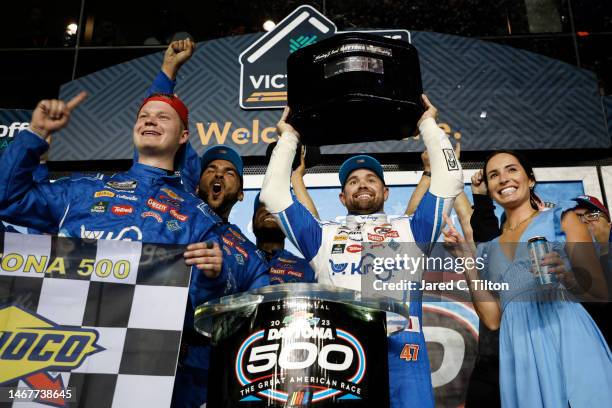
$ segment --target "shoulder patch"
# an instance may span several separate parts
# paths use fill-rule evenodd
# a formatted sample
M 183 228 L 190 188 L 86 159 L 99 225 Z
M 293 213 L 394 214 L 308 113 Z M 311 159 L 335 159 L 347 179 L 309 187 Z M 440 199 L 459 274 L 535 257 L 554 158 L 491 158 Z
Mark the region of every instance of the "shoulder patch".
M 206 203 L 202 202 L 201 203 L 197 205 L 197 207 L 205 216 L 210 217 L 216 222 L 221 222 L 221 219 Z

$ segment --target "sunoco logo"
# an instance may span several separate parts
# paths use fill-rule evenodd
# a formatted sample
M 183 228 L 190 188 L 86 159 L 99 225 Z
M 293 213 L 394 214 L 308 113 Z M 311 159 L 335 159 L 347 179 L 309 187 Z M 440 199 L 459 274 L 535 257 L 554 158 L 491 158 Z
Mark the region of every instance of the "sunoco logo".
M 335 24 L 322 14 L 310 6 L 300 6 L 284 19 L 271 31 L 264 35 L 240 54 L 239 59 L 241 67 L 241 80 L 239 98 L 239 104 L 244 109 L 258 109 L 281 108 L 285 106 L 287 101 L 287 83 L 286 60 L 291 53 L 301 48 L 338 33 Z M 374 30 L 369 32 L 392 38 L 410 41 L 410 33 L 405 30 Z
M 0 385 L 13 382 L 20 379 L 34 389 L 64 389 L 61 377 L 54 378 L 49 375 L 48 371 L 70 371 L 78 367 L 91 355 L 104 350 L 97 342 L 99 336 L 98 332 L 92 329 L 84 329 L 57 325 L 41 316 L 23 309 L 17 306 L 9 306 L 0 309 Z

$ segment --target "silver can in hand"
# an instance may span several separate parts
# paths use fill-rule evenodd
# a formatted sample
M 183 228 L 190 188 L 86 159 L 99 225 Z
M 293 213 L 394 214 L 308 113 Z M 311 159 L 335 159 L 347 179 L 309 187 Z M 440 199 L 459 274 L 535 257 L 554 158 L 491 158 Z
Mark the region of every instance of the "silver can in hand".
M 546 238 L 541 236 L 533 237 L 528 240 L 528 250 L 535 279 L 542 285 L 557 283 L 557 279 L 555 274 L 549 271 L 549 265 L 542 265 L 542 258 L 547 254 L 551 252 L 550 246 Z

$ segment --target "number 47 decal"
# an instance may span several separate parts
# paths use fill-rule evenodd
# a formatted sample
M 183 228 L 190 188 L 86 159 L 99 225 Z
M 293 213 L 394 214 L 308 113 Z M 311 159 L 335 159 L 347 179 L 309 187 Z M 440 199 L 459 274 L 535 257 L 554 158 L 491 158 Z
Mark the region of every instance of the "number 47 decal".
M 400 359 L 403 359 L 407 361 L 417 361 L 418 359 L 419 345 L 417 344 L 405 344 L 400 354 Z

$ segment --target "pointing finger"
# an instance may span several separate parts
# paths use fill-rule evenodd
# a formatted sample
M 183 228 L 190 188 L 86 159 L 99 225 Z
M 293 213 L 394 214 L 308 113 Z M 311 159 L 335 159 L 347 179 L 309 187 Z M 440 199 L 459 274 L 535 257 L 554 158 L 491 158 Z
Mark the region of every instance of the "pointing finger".
M 287 119 L 290 112 L 290 110 L 289 106 L 286 106 L 284 110 L 281 118 L 280 121 L 285 122 L 286 122 Z
M 454 150 L 455 155 L 458 160 L 460 159 L 461 149 L 461 142 L 458 140 L 457 139 Z
M 447 215 L 445 214 L 443 214 L 443 218 L 444 222 L 448 225 L 448 227 L 454 230 L 456 229 L 453 223 L 451 218 Z
M 430 108 L 432 105 L 428 98 L 425 94 L 422 94 L 422 99 L 424 103 L 427 108 Z
M 66 106 L 69 111 L 73 110 L 78 106 L 86 99 L 88 95 L 86 91 L 82 91 L 74 97 L 69 101 L 67 102 Z

